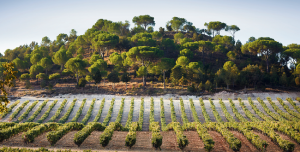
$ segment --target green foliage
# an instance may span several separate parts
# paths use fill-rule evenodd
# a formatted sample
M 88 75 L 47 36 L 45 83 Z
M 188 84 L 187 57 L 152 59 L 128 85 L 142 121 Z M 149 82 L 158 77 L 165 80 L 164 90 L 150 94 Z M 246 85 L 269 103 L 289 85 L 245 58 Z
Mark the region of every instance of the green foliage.
M 84 78 L 80 78 L 78 84 L 78 86 L 84 88 L 87 82 L 88 81 Z
M 132 121 L 133 117 L 134 103 L 134 98 L 132 98 L 131 101 L 130 105 L 130 109 L 128 115 L 127 121 L 125 127 L 126 128 L 128 129 L 131 128 Z
M 47 131 L 56 130 L 59 126 L 61 124 L 53 123 L 47 123 L 45 124 L 41 124 L 32 128 L 26 132 L 22 134 L 22 137 L 26 143 L 30 142 L 30 143 L 34 142 L 34 138 L 38 136 Z
M 139 71 L 136 71 L 136 73 L 138 77 L 142 77 L 147 76 L 148 73 L 147 68 L 148 67 L 142 66 L 137 70 Z
M 194 55 L 194 53 L 190 50 L 188 49 L 184 49 L 180 51 L 180 56 L 185 56 L 189 59 L 192 59 Z
M 172 20 L 168 21 L 167 24 L 167 29 L 169 30 L 168 26 L 171 26 L 172 29 L 178 32 L 178 30 L 182 30 L 183 29 L 183 25 L 186 23 L 186 19 L 177 17 L 173 17 Z
M 13 136 L 21 132 L 24 132 L 38 125 L 38 123 L 35 123 L 32 122 L 28 123 L 24 123 L 16 124 L 11 127 L 10 127 L 0 130 L 0 142 L 1 142 L 6 139 L 8 139 Z
M 123 128 L 121 124 L 119 123 L 112 122 L 109 124 L 110 125 L 106 127 L 104 131 L 100 136 L 100 144 L 104 147 L 106 147 L 111 139 L 112 136 L 114 131 L 121 131 Z M 104 126 L 106 126 L 105 124 Z
M 87 113 L 81 122 L 81 123 L 86 124 L 87 123 L 89 119 L 92 114 L 93 108 L 94 110 L 94 105 L 96 101 L 96 99 L 94 98 L 87 112 Z
M 216 34 L 220 35 L 220 31 L 226 28 L 227 24 L 226 26 L 226 23 L 223 23 L 219 21 L 212 21 L 208 23 L 203 24 L 205 25 L 203 26 L 207 26 L 207 30 L 210 31 L 212 30 L 213 32 L 213 38 L 214 36 L 214 32 L 216 32 Z
M 20 100 L 15 101 L 13 104 L 12 103 L 9 107 L 9 108 L 6 109 L 8 110 L 0 115 L 0 119 L 4 118 L 8 113 L 12 112 L 12 109 L 20 103 Z M 1 130 L 1 126 L 0 128 Z
M 121 102 L 121 106 L 120 107 L 119 112 L 115 121 L 116 123 L 120 123 L 123 115 L 124 107 L 124 102 L 125 98 L 122 98 Z
M 36 103 L 37 105 L 39 101 L 37 99 L 36 101 L 32 103 L 22 115 L 18 118 L 17 122 L 23 121 L 22 120 L 27 118 L 28 116 L 28 115 L 36 105 Z
M 59 116 L 67 102 L 67 101 L 68 100 L 64 99 L 60 106 L 57 110 L 55 114 L 50 118 L 48 122 L 54 122 Z M 50 114 L 50 111 L 49 112 Z
M 44 107 L 45 107 L 48 102 L 48 100 L 45 100 L 34 113 L 30 116 L 26 122 L 31 122 L 39 115 L 37 114 L 41 114 L 40 113 Z
M 42 71 L 43 73 L 43 67 L 39 65 L 32 65 L 29 70 L 31 77 L 35 78 L 37 74 L 41 73 Z
M 58 123 L 64 123 L 68 120 L 69 116 L 73 110 L 74 107 L 77 100 L 78 99 L 74 99 L 66 113 L 59 119 Z M 52 119 L 51 117 L 50 121 Z M 59 110 L 61 111 L 60 108 Z M 58 114 L 58 111 L 57 112 Z
M 95 118 L 94 118 L 93 122 L 96 122 L 100 119 L 102 112 L 105 102 L 105 98 L 103 98 L 103 100 L 101 102 L 99 110 Z
M 59 100 L 54 100 L 52 104 L 51 104 L 47 110 L 41 117 L 38 121 L 37 119 L 37 123 L 42 123 L 49 115 L 51 111 L 58 101 Z
M 81 130 L 77 132 L 74 136 L 74 143 L 79 146 L 83 143 L 86 138 L 94 131 L 96 130 L 99 131 L 103 131 L 105 129 L 105 125 L 104 127 L 101 123 L 95 122 L 89 122 L 88 125 L 87 125 Z
M 205 105 L 202 98 L 199 98 L 199 100 L 202 112 L 204 118 L 206 123 L 211 122 L 211 120 L 206 110 Z
M 17 108 L 10 116 L 9 119 L 12 120 L 19 114 L 21 110 L 23 110 L 25 106 L 29 103 L 29 100 L 26 100 L 26 101 L 22 103 L 22 105 Z
M 79 118 L 81 114 L 83 109 L 86 102 L 86 99 L 83 99 L 82 103 L 77 112 L 76 113 L 76 114 L 70 122 L 77 122 L 77 121 Z
M 139 116 L 139 131 L 142 131 L 142 127 L 144 118 L 144 98 L 141 98 L 141 102 Z
M 132 122 L 131 126 L 129 130 L 129 132 L 126 136 L 125 141 L 125 146 L 127 146 L 131 148 L 136 142 L 136 131 L 138 131 L 139 127 L 139 123 L 137 122 Z
M 135 16 L 132 21 L 134 23 L 137 25 L 145 26 L 144 27 L 145 31 L 146 29 L 146 27 L 150 25 L 155 26 L 155 24 L 154 17 L 152 17 L 149 15 L 142 15 L 138 16 Z
M 54 144 L 64 136 L 62 135 L 64 135 L 73 130 L 80 130 L 85 127 L 84 126 L 82 123 L 73 122 L 69 122 L 71 123 L 66 123 L 61 126 L 60 126 L 54 131 L 48 132 L 46 136 L 48 141 L 49 141 L 51 145 L 56 145 Z
M 110 121 L 112 112 L 113 112 L 113 108 L 115 100 L 115 99 L 114 97 L 111 101 L 111 104 L 107 114 L 104 120 L 103 121 L 102 125 L 105 126 L 107 126 L 108 122 Z

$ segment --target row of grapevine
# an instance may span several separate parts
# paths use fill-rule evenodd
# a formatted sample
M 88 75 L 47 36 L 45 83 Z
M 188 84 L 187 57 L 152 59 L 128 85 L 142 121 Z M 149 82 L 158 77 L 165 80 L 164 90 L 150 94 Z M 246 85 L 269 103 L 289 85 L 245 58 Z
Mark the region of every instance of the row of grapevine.
M 18 99 L 17 101 L 13 103 L 13 104 L 8 107 L 10 108 L 7 108 L 6 112 L 5 112 L 0 115 L 0 119 L 4 118 L 7 114 L 11 112 L 14 107 L 20 103 L 20 102 Z
M 251 127 L 245 123 L 229 122 L 228 122 L 224 124 L 226 127 L 233 128 L 233 129 L 238 131 L 244 135 L 255 147 L 261 151 L 265 151 L 268 145 L 268 144 L 265 140 L 261 139 L 258 135 L 253 132 L 252 127 Z
M 267 125 L 271 128 L 273 128 L 289 136 L 290 138 L 294 140 L 299 144 L 300 142 L 300 134 L 298 130 L 294 129 L 294 127 L 286 123 L 282 122 L 273 122 L 271 123 L 265 124 L 263 125 Z
M 87 112 L 87 113 L 81 122 L 81 123 L 86 124 L 90 118 L 92 114 L 93 108 L 94 110 L 94 105 L 96 101 L 95 97 L 94 99 L 93 99 L 88 111 Z
M 139 116 L 139 130 L 142 131 L 143 122 L 144 118 L 144 98 L 141 98 L 141 102 Z
M 230 122 L 235 122 L 235 120 L 227 110 L 227 109 L 223 101 L 221 100 L 223 99 L 219 99 L 219 103 L 223 112 L 225 115 L 225 116 L 229 123 Z
M 0 130 L 2 130 L 6 128 L 14 126 L 16 123 L 12 122 L 1 122 L 0 125 Z
M 225 126 L 231 128 L 232 128 L 242 133 L 254 146 L 262 151 L 264 151 L 268 145 L 266 141 L 263 140 L 251 130 L 250 131 L 249 127 L 244 126 L 244 123 L 236 123 L 232 116 L 231 116 L 227 110 L 227 108 L 221 98 L 219 101 L 219 102 L 221 106 L 222 110 L 225 114 L 225 116 L 229 122 L 225 123 Z M 245 106 L 243 102 L 242 102 L 239 97 L 239 101 L 241 105 L 247 116 L 248 117 L 253 121 L 258 121 L 260 120 L 253 116 L 253 115 Z M 238 124 L 240 125 L 235 125 Z
M 285 99 L 292 105 L 294 109 L 296 109 L 300 114 L 300 107 L 298 107 L 294 101 L 290 98 Z
M 100 144 L 104 147 L 108 145 L 109 144 L 109 140 L 110 141 L 114 131 L 121 131 L 123 130 L 123 126 L 119 123 L 114 122 L 110 122 L 109 124 L 110 125 L 106 127 L 104 131 L 100 136 Z M 107 125 L 102 125 L 105 126 Z
M 66 113 L 59 119 L 58 123 L 65 123 L 68 119 L 70 115 L 73 110 L 76 103 L 77 99 L 74 99 Z
M 173 100 L 171 97 L 170 102 L 171 114 L 171 118 L 172 122 L 177 122 L 175 110 Z
M 119 112 L 115 121 L 116 123 L 120 123 L 123 115 L 124 106 L 124 102 L 125 98 L 122 98 L 121 102 L 121 106 L 120 107 Z
M 286 120 L 279 115 L 272 112 L 267 106 L 264 102 L 265 101 L 261 100 L 258 96 L 257 100 L 261 105 L 267 114 L 269 115 L 274 119 L 278 121 L 284 121 Z
M 279 147 L 285 151 L 293 151 L 295 147 L 295 144 L 291 142 L 288 140 L 282 139 L 279 134 L 275 132 L 273 128 L 271 128 L 265 124 L 268 124 L 269 122 L 267 123 L 263 122 L 259 123 L 261 122 L 254 123 L 253 121 L 253 123 L 249 123 L 250 126 L 257 129 L 258 130 L 272 139 L 272 141 L 273 141 L 278 144 Z
M 9 119 L 12 120 L 19 114 L 21 110 L 23 110 L 25 106 L 29 103 L 29 100 L 26 101 L 20 106 L 16 109 L 17 110 L 13 112 L 12 115 L 10 115 Z
M 103 98 L 103 100 L 101 102 L 99 110 L 96 116 L 93 121 L 94 122 L 98 122 L 98 121 L 101 117 L 101 116 L 105 102 L 105 98 Z
M 133 117 L 134 105 L 134 98 L 132 98 L 130 104 L 130 109 L 128 115 L 127 121 L 125 127 L 126 128 L 129 130 L 130 128 L 130 126 L 132 122 Z
M 28 115 L 36 105 L 36 103 L 37 105 L 39 101 L 37 100 L 31 104 L 24 113 L 20 116 L 16 122 L 18 122 L 22 121 L 22 120 L 27 118 L 28 116 Z
M 261 121 L 253 115 L 248 109 L 244 103 L 244 101 L 243 103 L 241 98 L 238 98 L 240 106 L 241 106 L 245 114 L 251 121 L 256 122 Z
M 84 141 L 92 132 L 96 130 L 99 131 L 103 131 L 105 129 L 105 125 L 104 127 L 101 123 L 95 122 L 89 122 L 84 128 L 77 132 L 74 136 L 74 143 L 79 146 L 80 146 Z
M 229 99 L 231 110 L 232 108 L 232 112 L 235 114 L 236 118 L 238 118 L 240 122 L 245 122 L 249 121 L 240 114 L 235 106 L 235 105 L 232 100 L 232 99 L 229 98 L 228 101 Z
M 211 122 L 211 120 L 206 110 L 205 105 L 202 98 L 199 98 L 199 100 L 202 112 L 203 116 L 205 120 L 205 122 Z
M 109 126 L 106 127 L 104 131 L 100 136 L 100 144 L 104 147 L 108 145 L 109 141 L 110 141 L 114 131 L 122 131 L 126 130 L 120 123 L 120 122 L 122 118 L 123 113 L 124 103 L 125 98 L 122 98 L 120 109 L 116 120 L 117 121 L 109 123 Z M 112 110 L 113 110 L 112 108 L 114 104 L 114 97 L 111 103 L 111 107 L 110 107 L 111 112 L 109 111 L 105 119 L 108 118 L 110 118 L 106 121 L 109 122 L 111 115 Z M 107 125 L 102 125 L 105 126 Z M 109 114 L 109 117 L 108 116 Z
M 180 149 L 181 149 L 185 148 L 188 144 L 189 143 L 187 138 L 186 137 L 183 133 L 183 130 L 179 122 L 175 121 L 171 122 L 173 123 L 168 124 L 167 129 L 168 127 L 168 131 L 169 130 L 173 129 L 175 133 L 177 141 L 177 143 Z M 188 126 L 189 121 L 188 121 L 184 108 L 184 104 L 182 99 L 180 98 L 181 111 L 182 115 L 181 114 L 184 124 L 184 126 Z M 173 117 L 176 117 L 176 114 L 173 102 L 172 100 L 171 110 L 171 114 L 173 114 Z
M 64 136 L 64 135 L 73 130 L 80 130 L 85 126 L 81 123 L 75 122 L 68 122 L 70 123 L 66 123 L 61 126 L 60 126 L 54 131 L 48 132 L 46 136 L 47 136 L 47 140 L 49 141 L 51 145 L 53 145 Z
M 110 121 L 112 112 L 113 112 L 113 108 L 115 100 L 115 98 L 112 98 L 110 107 L 106 116 L 104 119 L 103 123 L 102 124 L 102 125 L 107 126 L 108 122 Z
M 34 113 L 30 116 L 26 122 L 32 122 L 38 115 L 46 105 L 47 104 L 49 100 L 45 100 Z
M 32 128 L 26 132 L 22 134 L 22 137 L 26 143 L 29 142 L 34 142 L 34 138 L 38 136 L 47 131 L 53 130 L 52 131 L 57 129 L 57 126 L 58 128 L 60 124 L 56 123 L 47 123 L 45 124 L 41 124 Z
M 130 126 L 128 134 L 126 135 L 125 142 L 125 146 L 127 146 L 131 148 L 136 142 L 136 133 L 139 129 L 139 123 L 137 122 L 132 122 Z
M 277 99 L 282 106 L 282 108 L 283 106 L 285 110 L 291 115 L 297 118 L 298 119 L 300 119 L 300 114 L 290 109 L 288 105 L 285 104 L 281 98 L 277 98 Z
M 227 128 L 222 122 L 224 122 L 223 121 L 215 107 L 215 106 L 211 99 L 208 101 L 210 101 L 211 107 L 213 111 L 213 113 L 216 119 L 219 123 L 213 122 L 208 123 L 207 122 L 206 127 L 212 130 L 214 130 L 220 133 L 225 139 L 229 145 L 232 150 L 235 151 L 239 151 L 240 147 L 241 149 L 241 144 L 240 140 L 235 137 Z
M 214 117 L 215 117 L 217 122 L 223 122 L 222 118 L 221 117 L 216 109 L 214 104 L 212 100 L 209 98 L 210 103 L 212 110 L 212 111 L 214 115 Z
M 0 142 L 1 142 L 6 139 L 8 139 L 13 136 L 21 132 L 27 131 L 28 130 L 40 124 L 31 122 L 29 123 L 27 122 L 25 123 L 16 124 L 11 127 L 10 127 L 3 129 L 0 130 Z
M 150 103 L 150 107 L 149 124 L 149 130 L 152 132 L 151 143 L 152 144 L 154 148 L 159 148 L 160 150 L 160 146 L 162 145 L 162 137 L 160 133 L 160 129 L 159 122 L 155 122 L 154 119 L 154 101 L 152 97 L 151 96 Z
M 165 118 L 165 116 L 164 103 L 163 98 L 160 98 L 160 106 L 161 110 L 160 113 L 161 123 L 161 127 L 162 129 L 160 130 L 164 131 L 168 128 L 165 127 L 167 126 Z
M 77 122 L 79 118 L 82 113 L 82 111 L 86 102 L 86 99 L 83 99 L 83 101 L 81 105 L 76 113 L 76 115 L 72 118 L 71 122 Z
M 215 130 L 221 134 L 225 139 L 229 145 L 230 148 L 234 151 L 239 151 L 241 147 L 241 141 L 234 136 L 227 128 L 224 124 L 220 123 L 212 122 L 206 124 L 206 127 L 212 130 Z
M 36 148 L 32 149 L 26 148 L 19 148 L 5 147 L 6 146 L 0 148 L 0 150 L 2 152 L 73 152 L 75 151 L 67 150 L 50 150 L 42 147 L 37 149 Z M 83 152 L 93 152 L 90 150 L 83 150 Z
M 55 113 L 49 120 L 48 122 L 55 122 L 55 121 L 59 116 L 61 113 L 67 102 L 67 99 L 64 99 L 62 103 L 58 109 Z M 50 111 L 49 112 L 50 114 Z
M 194 122 L 196 122 L 200 123 L 198 115 L 193 101 L 192 99 L 189 99 L 191 109 L 193 116 Z
M 258 109 L 250 97 L 248 97 L 248 101 L 252 108 L 259 117 L 266 121 L 273 121 L 273 119 L 268 116 L 267 116 L 262 112 Z
M 51 104 L 47 110 L 41 117 L 37 122 L 40 123 L 42 123 L 49 115 L 51 111 L 58 101 L 59 100 L 54 100 L 52 104 Z
M 282 111 L 282 109 L 281 111 L 277 105 L 275 105 L 275 104 L 269 96 L 267 99 L 271 105 L 272 107 L 275 111 L 276 112 L 281 116 L 286 119 L 290 121 L 298 121 L 300 120 L 291 115 L 287 113 Z

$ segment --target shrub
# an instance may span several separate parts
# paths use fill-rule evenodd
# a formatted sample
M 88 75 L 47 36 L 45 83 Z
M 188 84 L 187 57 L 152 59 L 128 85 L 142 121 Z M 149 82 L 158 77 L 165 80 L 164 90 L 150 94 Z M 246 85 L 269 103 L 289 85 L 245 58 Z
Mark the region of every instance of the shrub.
M 196 92 L 197 90 L 194 84 L 190 85 L 192 86 L 188 86 L 187 91 L 192 92 Z
M 81 88 L 85 87 L 85 86 L 87 82 L 85 78 L 80 78 L 78 83 L 78 87 L 83 87 Z

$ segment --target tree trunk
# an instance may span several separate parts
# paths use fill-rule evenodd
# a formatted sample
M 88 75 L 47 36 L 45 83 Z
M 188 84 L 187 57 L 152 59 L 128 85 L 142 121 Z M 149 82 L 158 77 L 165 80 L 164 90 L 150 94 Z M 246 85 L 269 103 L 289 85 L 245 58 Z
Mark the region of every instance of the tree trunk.
M 38 84 L 38 78 L 36 78 L 37 80 L 37 86 Z
M 267 66 L 267 73 L 269 73 L 269 66 L 268 57 L 266 58 Z
M 165 90 L 165 69 L 163 72 L 163 86 Z
M 227 89 L 229 89 L 229 85 L 227 83 Z
M 76 74 L 77 84 L 78 87 L 79 78 L 78 74 Z
M 97 87 L 97 91 L 98 89 L 98 85 L 96 83 Z
M 105 77 L 103 83 L 104 85 L 103 86 L 105 87 Z
M 143 85 L 145 88 L 146 84 L 145 75 L 144 77 L 143 75 Z
M 126 87 L 126 91 L 127 89 L 127 82 L 125 83 Z
M 115 83 L 113 83 L 113 90 L 115 87 Z

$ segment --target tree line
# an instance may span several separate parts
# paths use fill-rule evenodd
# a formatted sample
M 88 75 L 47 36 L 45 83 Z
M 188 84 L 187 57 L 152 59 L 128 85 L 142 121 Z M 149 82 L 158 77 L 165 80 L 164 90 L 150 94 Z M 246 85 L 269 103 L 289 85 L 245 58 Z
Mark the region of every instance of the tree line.
M 121 81 L 126 83 L 131 81 L 132 76 L 142 77 L 143 85 L 146 86 L 147 79 L 153 81 L 162 81 L 165 89 L 165 83 L 171 83 L 171 85 L 188 85 L 188 90 L 193 92 L 205 89 L 212 92 L 217 87 L 235 88 L 254 87 L 252 88 L 279 87 L 298 87 L 300 84 L 300 66 L 299 62 L 300 56 L 300 44 L 291 44 L 284 46 L 272 38 L 268 37 L 262 37 L 258 38 L 252 37 L 243 45 L 240 40 L 236 40 L 235 33 L 241 30 L 237 25 L 231 25 L 218 21 L 213 21 L 203 24 L 207 28 L 202 29 L 196 28 L 193 23 L 188 21 L 184 18 L 174 17 L 166 23 L 166 27 L 160 27 L 158 31 L 154 31 L 155 22 L 154 18 L 149 15 L 135 16 L 132 20 L 133 28 L 130 28 L 130 21 L 116 22 L 100 19 L 82 35 L 77 35 L 76 31 L 72 29 L 69 34 L 61 33 L 57 35 L 56 39 L 51 41 L 47 36 L 43 37 L 41 43 L 33 42 L 29 44 L 21 45 L 14 49 L 7 49 L 0 59 L 1 62 L 13 62 L 15 66 L 14 69 L 18 71 L 17 78 L 30 86 L 30 79 L 36 79 L 38 84 L 40 79 L 41 86 L 51 85 L 56 83 L 60 79 L 75 79 L 78 87 L 84 87 L 87 82 L 94 82 L 97 86 L 102 80 L 104 86 L 106 78 L 109 82 L 117 83 Z M 222 30 L 229 32 L 231 36 L 219 35 Z

